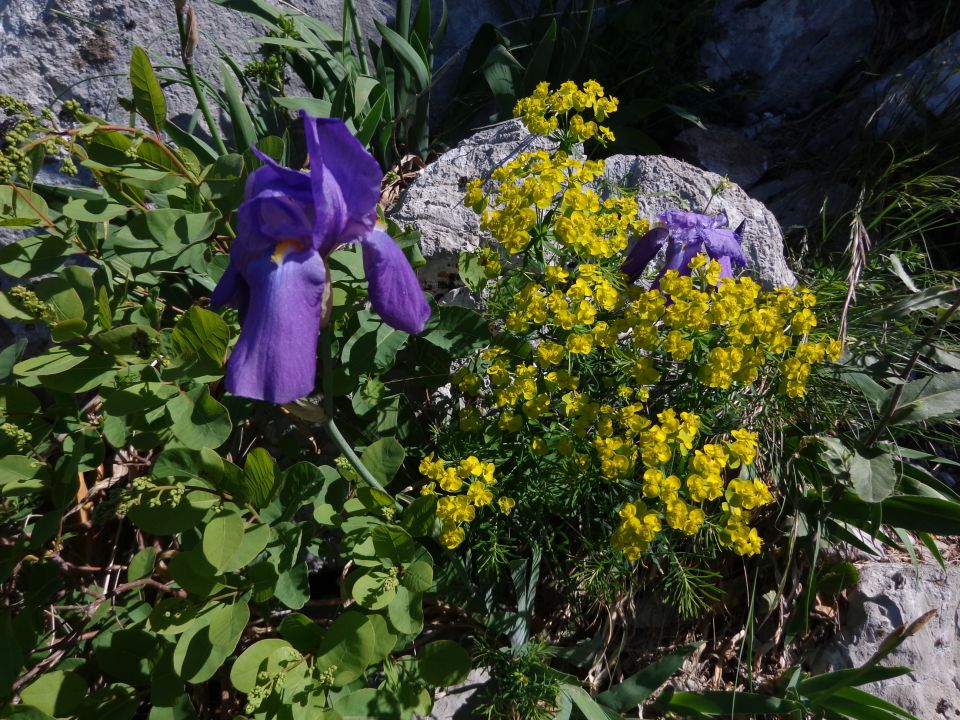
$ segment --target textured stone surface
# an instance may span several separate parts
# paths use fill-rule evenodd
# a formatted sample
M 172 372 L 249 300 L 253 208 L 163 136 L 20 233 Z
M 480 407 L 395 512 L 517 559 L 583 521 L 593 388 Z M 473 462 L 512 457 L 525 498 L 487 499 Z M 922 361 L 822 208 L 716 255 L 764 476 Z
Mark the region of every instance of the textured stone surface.
M 870 48 L 876 17 L 870 0 L 846 0 L 842 2 L 824 2 L 820 0 L 762 0 L 751 2 L 739 0 L 718 0 L 714 12 L 714 37 L 703 45 L 701 56 L 709 77 L 715 81 L 724 81 L 739 75 L 753 76 L 757 81 L 756 94 L 747 100 L 748 106 L 754 111 L 779 110 L 795 106 L 808 107 L 845 78 L 858 61 Z
M 884 77 L 870 85 L 862 94 L 862 100 L 871 115 L 874 129 L 879 136 L 887 137 L 914 130 L 929 116 L 940 118 L 951 108 L 955 108 L 960 97 L 960 73 L 957 68 L 960 55 L 960 32 L 956 32 L 945 40 L 913 61 L 901 71 Z
M 913 636 L 908 639 L 884 661 L 883 665 L 904 665 L 913 669 L 911 673 L 879 684 L 865 685 L 864 689 L 899 705 L 923 720 L 960 717 L 960 567 L 948 565 L 945 571 L 936 565 L 922 565 L 918 576 L 911 564 L 874 562 L 860 565 L 860 585 L 850 596 L 847 610 L 835 639 L 821 649 L 814 663 L 814 669 L 818 672 L 862 665 L 870 658 L 893 629 L 918 618 L 934 608 L 939 612 Z
M 3 0 L 0 4 L 0 92 L 17 95 L 36 106 L 46 106 L 56 99 L 76 98 L 90 112 L 118 120 L 126 119 L 129 114 L 117 105 L 117 97 L 130 94 L 127 65 L 134 43 L 145 47 L 155 65 L 181 64 L 173 0 L 138 2 L 131 0 Z M 194 63 L 203 78 L 219 86 L 220 71 L 217 44 L 242 65 L 254 50 L 247 41 L 264 33 L 259 25 L 241 13 L 223 8 L 208 0 L 193 0 L 201 36 Z M 339 29 L 342 3 L 338 0 L 286 0 L 281 4 L 292 13 L 300 9 Z M 166 88 L 169 117 L 184 120 L 196 111 L 196 101 L 188 86 L 177 84 Z M 393 0 L 355 0 L 365 28 L 373 30 L 373 19 L 384 19 L 392 12 Z
M 390 213 L 400 225 L 412 225 L 421 232 L 423 253 L 428 262 L 419 272 L 427 291 L 442 294 L 457 285 L 457 259 L 461 251 L 475 249 L 481 240 L 477 214 L 462 205 L 466 182 L 475 177 L 487 178 L 494 168 L 525 151 L 550 146 L 545 139 L 529 135 L 517 121 L 511 121 L 480 131 L 446 153 L 420 173 Z M 659 212 L 680 206 L 694 210 L 703 210 L 722 178 L 681 161 L 661 156 L 618 156 L 606 159 L 606 179 L 616 184 L 637 188 L 641 213 L 652 218 Z M 784 259 L 782 233 L 775 218 L 761 203 L 752 199 L 738 186 L 732 184 L 709 204 L 710 213 L 726 209 L 733 227 L 747 219 L 744 247 L 753 264 L 752 272 L 768 287 L 796 283 Z
M 759 144 L 736 131 L 725 128 L 711 126 L 706 128 L 690 127 L 681 132 L 676 138 L 687 150 L 684 156 L 696 165 L 712 172 L 729 177 L 734 182 L 746 189 L 751 187 L 763 176 L 767 169 L 766 153 Z
M 776 218 L 762 203 L 753 199 L 739 186 L 732 184 L 711 199 L 714 190 L 723 180 L 721 176 L 711 173 L 679 160 L 663 156 L 634 156 L 616 155 L 607 159 L 605 176 L 611 182 L 636 189 L 641 213 L 653 219 L 657 213 L 679 207 L 699 212 L 716 213 L 725 210 L 733 228 L 745 219 L 744 248 L 750 262 L 748 271 L 767 287 L 797 284 L 784 258 L 782 232 Z
M 489 673 L 483 668 L 473 668 L 463 683 L 445 689 L 439 693 L 431 713 L 423 720 L 470 720 L 478 717 L 477 708 L 479 701 L 477 692 L 490 682 Z

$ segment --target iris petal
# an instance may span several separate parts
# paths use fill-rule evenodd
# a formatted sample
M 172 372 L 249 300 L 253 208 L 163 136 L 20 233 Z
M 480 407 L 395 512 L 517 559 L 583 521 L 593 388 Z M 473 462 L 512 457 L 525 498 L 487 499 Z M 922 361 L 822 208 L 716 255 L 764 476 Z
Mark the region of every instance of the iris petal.
M 339 185 L 337 179 L 327 166 L 326 154 L 333 149 L 321 146 L 317 131 L 317 120 L 301 111 L 310 162 L 310 179 L 312 187 L 315 215 L 315 223 L 313 227 L 314 246 L 321 255 L 327 255 L 340 243 L 352 239 L 354 235 L 347 232 L 350 225 L 349 209 L 343 188 Z
M 746 266 L 747 259 L 741 247 L 739 238 L 734 231 L 719 228 L 703 230 L 704 242 L 708 254 L 711 258 L 718 259 L 722 257 L 727 257 L 740 267 Z
M 266 256 L 250 261 L 245 278 L 249 286 L 249 305 L 239 338 L 229 359 L 226 381 L 226 389 L 235 395 L 278 403 L 286 403 L 310 393 L 315 385 L 317 343 L 323 311 L 327 272 L 323 259 L 313 250 L 287 253 L 279 263 Z
M 680 275 L 690 275 L 689 262 L 702 250 L 699 243 L 682 244 L 671 239 L 667 246 L 666 261 L 664 268 L 664 272 L 668 270 L 677 270 Z
M 294 239 L 308 241 L 312 236 L 312 207 L 303 205 L 290 198 L 286 191 L 264 190 L 258 195 L 242 203 L 238 211 L 239 226 L 248 231 L 252 230 L 256 233 L 265 236 L 275 242 L 286 239 Z
M 403 251 L 389 235 L 379 230 L 373 230 L 361 238 L 364 270 L 368 283 L 369 295 L 373 308 L 381 318 L 394 328 L 413 334 L 418 334 L 422 332 L 431 312 L 418 280 Z
M 249 289 L 233 258 L 232 258 L 226 270 L 220 279 L 211 296 L 211 305 L 215 310 L 225 306 L 231 306 L 239 309 L 241 318 L 245 315 L 249 297 Z
M 376 221 L 375 207 L 380 197 L 380 185 L 384 175 L 375 159 L 364 148 L 341 121 L 334 119 L 314 119 L 302 114 L 307 132 L 308 143 L 315 137 L 317 150 L 322 149 L 322 161 L 342 193 L 346 207 L 346 225 L 342 231 L 341 241 L 353 240 L 373 229 Z
M 621 269 L 628 277 L 630 282 L 634 282 L 643 272 L 650 261 L 654 258 L 669 234 L 669 229 L 662 227 L 652 229 L 639 239 L 631 250 Z
M 265 190 L 282 187 L 288 195 L 304 205 L 312 205 L 313 201 L 312 189 L 309 174 L 282 166 L 255 147 L 251 147 L 251 151 L 264 164 L 252 172 L 248 177 L 245 189 L 245 198 L 255 197 Z

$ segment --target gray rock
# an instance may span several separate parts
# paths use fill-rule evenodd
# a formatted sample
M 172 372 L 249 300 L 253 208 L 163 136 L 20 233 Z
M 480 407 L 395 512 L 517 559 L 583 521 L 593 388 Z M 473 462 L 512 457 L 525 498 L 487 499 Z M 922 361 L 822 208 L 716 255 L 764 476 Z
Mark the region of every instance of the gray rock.
M 60 99 L 77 98 L 86 111 L 119 121 L 129 116 L 117 103 L 117 97 L 129 95 L 128 62 L 135 43 L 147 49 L 155 66 L 166 64 L 180 65 L 179 45 L 173 0 L 145 3 L 132 0 L 6 0 L 0 4 L 0 92 L 15 95 L 40 108 Z M 218 45 L 242 66 L 255 51 L 248 39 L 264 34 L 260 26 L 244 14 L 221 7 L 208 0 L 193 0 L 201 36 L 194 63 L 200 76 L 218 86 L 220 75 Z M 282 4 L 292 14 L 301 10 L 340 29 L 342 0 L 285 0 Z M 178 84 L 167 86 L 168 117 L 186 120 L 196 111 L 196 100 L 188 85 Z M 369 35 L 373 35 L 373 19 L 383 20 L 392 13 L 392 0 L 356 0 L 356 6 Z
M 509 121 L 482 130 L 468 138 L 421 171 L 391 212 L 393 219 L 401 225 L 411 225 L 421 232 L 422 253 L 428 262 L 418 273 L 427 292 L 442 294 L 458 285 L 457 262 L 460 252 L 477 249 L 480 239 L 479 218 L 473 211 L 463 205 L 466 183 L 473 178 L 488 178 L 494 169 L 523 152 L 552 147 L 547 139 L 530 135 L 519 121 Z
M 960 55 L 960 32 L 956 32 L 945 40 L 916 59 L 899 72 L 880 79 L 868 86 L 861 95 L 861 99 L 870 113 L 869 119 L 876 134 L 881 137 L 888 137 L 917 129 L 927 117 L 941 118 L 951 108 L 955 108 L 960 98 L 960 73 L 958 69 L 957 60 Z
M 480 716 L 476 712 L 479 699 L 476 693 L 490 683 L 491 679 L 487 670 L 483 668 L 474 668 L 469 673 L 465 681 L 457 685 L 446 688 L 439 692 L 430 715 L 422 720 L 469 720 Z
M 606 160 L 605 179 L 615 184 L 636 189 L 641 213 L 653 219 L 657 213 L 680 207 L 692 211 L 715 213 L 726 210 L 732 228 L 745 219 L 744 249 L 750 261 L 747 271 L 766 287 L 771 288 L 796 284 L 796 279 L 787 264 L 784 255 L 782 231 L 775 217 L 762 203 L 749 197 L 745 191 L 735 184 L 730 184 L 714 197 L 714 189 L 723 181 L 722 177 L 676 159 L 663 156 L 635 156 L 615 155 Z
M 807 107 L 845 78 L 858 61 L 870 49 L 876 17 L 870 0 L 848 0 L 844 2 L 823 2 L 819 0 L 762 0 L 751 2 L 739 0 L 719 0 L 714 9 L 715 37 L 705 43 L 701 51 L 701 57 L 710 80 L 723 81 L 746 74 L 757 80 L 756 95 L 746 101 L 748 106 L 753 111 L 775 110 L 798 106 Z
M 695 164 L 709 171 L 726 176 L 745 189 L 752 187 L 764 174 L 767 169 L 766 153 L 760 145 L 742 134 L 730 129 L 718 127 L 690 127 L 681 132 L 676 139 L 688 149 L 685 155 Z
M 466 182 L 474 178 L 488 178 L 495 168 L 522 152 L 551 146 L 547 140 L 528 134 L 517 120 L 482 130 L 443 155 L 420 173 L 391 211 L 391 217 L 401 225 L 413 225 L 421 234 L 422 252 L 428 263 L 420 270 L 420 279 L 429 292 L 442 295 L 458 285 L 457 262 L 460 252 L 477 249 L 481 237 L 477 215 L 462 204 Z M 660 156 L 618 156 L 607 158 L 605 179 L 614 184 L 637 188 L 641 213 L 651 217 L 664 210 L 680 207 L 702 211 L 722 178 L 678 160 Z M 797 282 L 784 259 L 782 233 L 776 219 L 760 202 L 751 199 L 738 185 L 730 185 L 708 206 L 711 212 L 727 211 L 733 227 L 746 218 L 745 249 L 753 263 L 752 273 L 769 288 Z
M 820 650 L 813 666 L 816 672 L 860 666 L 874 654 L 893 629 L 918 618 L 934 608 L 939 612 L 913 636 L 908 638 L 882 664 L 890 666 L 903 665 L 912 668 L 912 673 L 879 683 L 866 685 L 862 688 L 900 706 L 924 720 L 960 717 L 960 567 L 950 565 L 944 570 L 934 565 L 921 565 L 919 577 L 911 564 L 874 562 L 860 565 L 860 586 L 850 595 L 848 608 L 835 639 Z

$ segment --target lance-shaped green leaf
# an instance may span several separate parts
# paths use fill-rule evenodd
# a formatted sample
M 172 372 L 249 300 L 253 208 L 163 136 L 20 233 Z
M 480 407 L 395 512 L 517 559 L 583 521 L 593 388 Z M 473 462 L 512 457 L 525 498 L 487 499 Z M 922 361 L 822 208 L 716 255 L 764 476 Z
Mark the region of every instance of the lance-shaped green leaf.
M 159 133 L 165 122 L 167 110 L 165 98 L 159 82 L 145 50 L 139 46 L 135 46 L 130 61 L 130 80 L 133 92 L 134 105 L 137 111 L 154 131 Z

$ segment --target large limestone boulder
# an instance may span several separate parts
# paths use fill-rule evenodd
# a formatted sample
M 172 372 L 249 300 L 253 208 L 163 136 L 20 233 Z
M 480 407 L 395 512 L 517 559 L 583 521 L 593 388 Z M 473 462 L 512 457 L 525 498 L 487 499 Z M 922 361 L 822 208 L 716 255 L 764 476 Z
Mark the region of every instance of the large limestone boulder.
M 931 610 L 939 611 L 913 636 L 908 638 L 881 664 L 902 665 L 912 668 L 912 673 L 880 683 L 867 685 L 862 688 L 895 703 L 924 720 L 953 719 L 960 717 L 960 567 L 949 564 L 945 570 L 936 565 L 920 565 L 918 573 L 910 563 L 871 562 L 859 565 L 860 579 L 857 589 L 850 595 L 847 609 L 834 640 L 820 650 L 814 664 L 816 672 L 860 666 L 874 654 L 894 628 L 913 621 Z
M 466 183 L 473 178 L 488 178 L 495 168 L 522 152 L 550 147 L 549 140 L 529 134 L 518 121 L 510 121 L 480 131 L 443 155 L 420 173 L 391 211 L 392 217 L 402 225 L 411 225 L 421 232 L 423 253 L 428 263 L 420 272 L 425 288 L 437 295 L 457 287 L 457 260 L 461 252 L 478 248 L 481 236 L 477 214 L 463 205 Z M 715 213 L 725 209 L 733 227 L 746 220 L 745 249 L 751 260 L 750 272 L 767 287 L 794 285 L 796 281 L 784 258 L 782 233 L 772 213 L 761 203 L 752 199 L 737 185 L 726 183 L 722 192 L 713 192 L 723 181 L 722 177 L 670 157 L 615 155 L 606 160 L 605 181 L 636 190 L 641 213 L 651 219 L 664 210 L 678 208 Z
M 708 172 L 688 163 L 667 156 L 636 156 L 616 155 L 607 159 L 605 176 L 608 181 L 629 188 L 635 188 L 641 213 L 652 219 L 660 212 L 678 207 L 711 214 L 726 211 L 732 229 L 746 220 L 743 245 L 750 262 L 747 271 L 768 288 L 796 285 L 796 279 L 785 261 L 782 230 L 772 212 L 760 202 L 750 197 L 743 189 L 714 173 Z
M 411 225 L 421 232 L 422 252 L 428 263 L 419 273 L 426 291 L 441 295 L 457 286 L 457 262 L 460 251 L 477 249 L 480 238 L 479 218 L 473 211 L 463 205 L 466 183 L 473 178 L 489 178 L 494 169 L 524 152 L 554 147 L 547 139 L 529 134 L 519 121 L 510 121 L 483 129 L 463 141 L 420 172 L 390 213 L 394 220 L 403 225 Z

